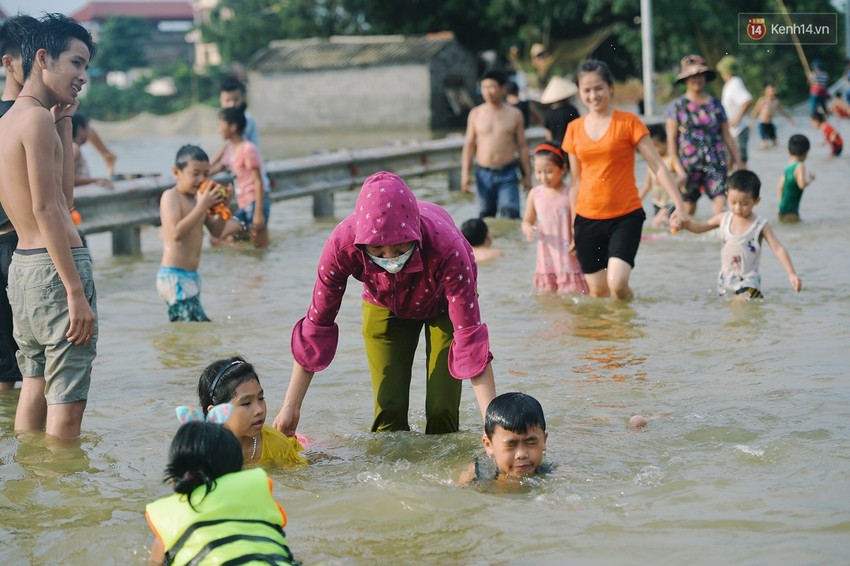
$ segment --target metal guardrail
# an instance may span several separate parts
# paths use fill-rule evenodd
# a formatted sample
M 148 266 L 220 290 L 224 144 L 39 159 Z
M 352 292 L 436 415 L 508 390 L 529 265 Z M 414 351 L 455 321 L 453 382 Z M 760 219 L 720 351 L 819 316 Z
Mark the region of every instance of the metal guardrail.
M 266 162 L 266 168 L 274 186 L 270 194 L 272 202 L 297 198 L 313 197 L 313 217 L 334 217 L 333 195 L 336 191 L 356 189 L 372 173 L 382 170 L 393 171 L 403 178 L 449 172 L 449 189 L 459 189 L 463 136 L 454 136 L 435 140 L 414 141 L 386 147 L 346 151 Z M 143 226 L 160 224 L 159 201 L 162 193 L 173 186 L 174 180 L 168 177 L 153 177 L 117 182 L 115 191 L 96 195 L 80 195 L 75 197 L 75 206 L 84 220 L 78 229 L 84 234 L 112 232 L 112 255 L 131 255 L 141 253 L 141 230 Z M 545 138 L 546 130 L 538 127 L 527 130 L 528 143 L 532 147 Z M 229 176 L 222 176 L 221 180 L 228 180 Z

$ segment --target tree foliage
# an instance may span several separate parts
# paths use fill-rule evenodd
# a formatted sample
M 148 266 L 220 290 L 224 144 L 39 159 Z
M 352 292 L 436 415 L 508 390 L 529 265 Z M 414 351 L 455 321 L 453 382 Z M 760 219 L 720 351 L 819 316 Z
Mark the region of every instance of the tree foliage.
M 97 67 L 105 72 L 120 70 L 124 71 L 135 68 L 146 67 L 148 63 L 145 52 L 145 48 L 151 40 L 151 32 L 150 23 L 140 18 L 124 16 L 109 16 L 106 20 L 98 40 L 98 53 L 94 62 Z

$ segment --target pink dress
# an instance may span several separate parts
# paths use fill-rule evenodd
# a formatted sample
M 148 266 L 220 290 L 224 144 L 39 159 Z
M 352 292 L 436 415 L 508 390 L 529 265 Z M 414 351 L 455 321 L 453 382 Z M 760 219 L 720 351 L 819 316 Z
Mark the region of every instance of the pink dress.
M 561 193 L 556 193 L 539 184 L 531 190 L 531 196 L 537 218 L 537 261 L 534 282 L 535 289 L 539 292 L 551 292 L 588 294 L 588 289 L 577 258 L 569 252 L 573 234 L 569 194 L 569 188 L 564 186 Z

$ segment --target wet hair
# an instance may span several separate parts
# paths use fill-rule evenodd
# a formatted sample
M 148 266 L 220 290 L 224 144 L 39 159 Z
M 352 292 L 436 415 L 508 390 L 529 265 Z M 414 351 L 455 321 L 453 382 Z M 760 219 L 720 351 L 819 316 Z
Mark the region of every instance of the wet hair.
M 508 80 L 508 76 L 503 70 L 499 69 L 491 69 L 482 74 L 481 81 L 489 79 L 496 81 L 500 86 L 506 86 Z
M 651 139 L 659 142 L 660 143 L 667 143 L 667 135 L 665 127 L 661 125 L 656 124 L 649 127 L 649 134 Z
M 89 123 L 89 118 L 83 113 L 78 111 L 71 117 L 72 127 L 72 138 L 76 138 L 78 131 L 82 128 L 87 128 Z
M 204 369 L 198 383 L 198 392 L 200 404 L 205 415 L 209 407 L 228 402 L 232 400 L 239 385 L 253 380 L 260 381 L 253 365 L 240 356 L 235 356 L 229 358 L 217 360 Z
M 222 92 L 228 92 L 239 91 L 244 95 L 246 91 L 245 85 L 241 81 L 234 77 L 228 77 L 221 83 L 220 90 Z
M 807 153 L 810 149 L 810 141 L 805 135 L 799 134 L 793 134 L 788 141 L 788 150 L 789 154 L 796 157 L 800 157 Z
M 35 18 L 27 15 L 17 15 L 6 20 L 0 27 L 0 56 L 7 55 L 14 57 L 20 57 L 22 53 L 22 48 L 25 38 L 34 35 L 39 25 L 39 21 Z
M 614 77 L 607 64 L 603 61 L 592 59 L 588 59 L 579 66 L 576 77 L 579 82 L 583 74 L 596 73 L 610 86 L 614 87 Z
M 519 88 L 516 82 L 511 80 L 507 82 L 506 89 L 508 94 L 513 95 L 518 95 L 519 93 Z
M 727 183 L 729 190 L 736 190 L 743 193 L 748 194 L 754 199 L 758 199 L 760 195 L 761 182 L 759 178 L 754 172 L 747 170 L 738 170 L 729 176 Z
M 234 107 L 224 108 L 220 110 L 218 116 L 220 120 L 222 120 L 229 125 L 235 125 L 239 136 L 243 134 L 247 125 L 247 120 L 245 116 L 245 109 L 244 105 L 239 107 Z
M 539 426 L 545 433 L 546 427 L 542 406 L 536 399 L 529 395 L 519 392 L 508 392 L 495 397 L 488 406 L 485 419 L 485 433 L 490 440 L 498 425 L 506 430 L 518 434 L 526 434 L 530 428 Z
M 471 246 L 476 247 L 484 244 L 489 231 L 488 227 L 484 220 L 477 218 L 472 218 L 465 221 L 461 226 L 461 231 Z
M 178 151 L 175 158 L 175 167 L 180 170 L 183 170 L 190 161 L 209 162 L 209 158 L 205 151 L 197 146 L 188 144 L 181 147 Z
M 550 160 L 561 168 L 568 167 L 568 162 L 565 152 L 559 147 L 551 143 L 545 142 L 538 145 L 534 150 L 534 158 L 542 157 Z
M 243 465 L 243 457 L 241 445 L 232 432 L 220 424 L 208 422 L 195 421 L 183 424 L 177 431 L 169 449 L 168 463 L 165 469 L 164 482 L 173 484 L 174 492 L 181 494 L 190 494 L 201 485 L 207 486 L 199 503 L 215 486 L 215 480 L 224 475 L 240 471 Z M 191 496 L 187 499 L 191 507 L 195 509 Z
M 771 81 L 766 81 L 764 84 L 764 88 L 770 87 L 774 87 L 775 89 L 775 83 Z
M 36 54 L 39 49 L 45 49 L 50 57 L 55 60 L 59 58 L 61 54 L 68 50 L 72 39 L 76 39 L 85 44 L 89 52 L 89 62 L 93 59 L 96 53 L 96 46 L 90 33 L 75 20 L 59 13 L 44 14 L 34 32 L 26 37 L 21 46 L 22 65 L 24 78 L 28 78 L 33 66 Z
M 811 114 L 811 120 L 815 121 L 820 124 L 826 122 L 826 118 L 824 114 L 818 111 L 816 111 Z

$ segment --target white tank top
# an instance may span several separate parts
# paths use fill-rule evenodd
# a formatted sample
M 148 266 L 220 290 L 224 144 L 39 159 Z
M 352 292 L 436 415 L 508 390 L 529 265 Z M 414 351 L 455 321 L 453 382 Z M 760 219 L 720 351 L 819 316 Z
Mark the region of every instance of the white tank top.
M 757 215 L 754 221 L 746 232 L 735 235 L 730 232 L 730 225 L 733 213 L 727 212 L 722 219 L 720 227 L 721 241 L 721 268 L 718 279 L 718 290 L 721 295 L 730 292 L 735 292 L 742 288 L 748 288 L 761 289 L 761 280 L 759 272 L 761 253 L 761 233 L 768 220 Z

